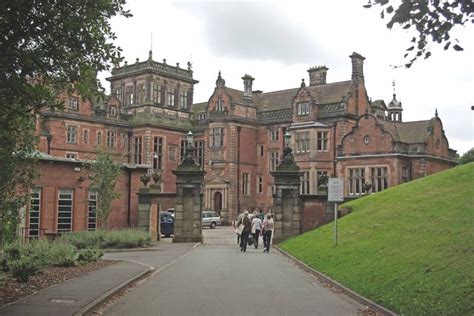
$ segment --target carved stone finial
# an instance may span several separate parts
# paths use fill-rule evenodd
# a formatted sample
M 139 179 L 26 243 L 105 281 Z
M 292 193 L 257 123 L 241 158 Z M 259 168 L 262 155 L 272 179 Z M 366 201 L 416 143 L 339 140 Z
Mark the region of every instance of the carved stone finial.
M 163 59 L 163 64 L 166 64 L 166 59 Z
M 188 70 L 192 70 L 192 64 L 189 60 L 187 63 Z
M 438 112 L 436 107 L 435 109 L 435 116 L 437 119 L 438 116 Z
M 140 177 L 140 181 L 143 183 L 144 187 L 147 187 L 147 185 L 150 180 L 150 176 L 148 174 L 144 174 Z
M 153 179 L 155 185 L 159 184 L 158 183 L 161 179 L 161 175 L 155 170 L 152 175 L 152 179 Z
M 149 53 L 148 59 L 151 60 L 152 60 L 152 50 L 150 50 Z
M 177 62 L 176 65 L 177 68 L 179 68 L 179 62 Z
M 302 89 L 304 87 L 306 87 L 305 81 L 303 77 L 301 84 Z
M 139 63 L 139 58 L 136 58 L 136 63 Z
M 225 80 L 223 79 L 221 75 L 221 71 L 219 69 L 218 77 L 216 81 L 216 86 L 225 86 Z

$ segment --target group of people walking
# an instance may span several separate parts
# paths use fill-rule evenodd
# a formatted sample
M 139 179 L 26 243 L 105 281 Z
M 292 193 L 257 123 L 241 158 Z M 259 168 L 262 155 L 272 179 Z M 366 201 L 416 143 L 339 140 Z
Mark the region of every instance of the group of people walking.
M 259 241 L 259 237 L 262 236 L 263 242 L 264 252 L 269 252 L 274 225 L 273 219 L 271 213 L 263 217 L 263 221 L 260 215 L 255 211 L 251 214 L 246 210 L 238 216 L 236 225 L 237 243 L 238 243 L 242 252 L 246 252 L 248 245 L 254 245 L 255 249 L 258 249 Z

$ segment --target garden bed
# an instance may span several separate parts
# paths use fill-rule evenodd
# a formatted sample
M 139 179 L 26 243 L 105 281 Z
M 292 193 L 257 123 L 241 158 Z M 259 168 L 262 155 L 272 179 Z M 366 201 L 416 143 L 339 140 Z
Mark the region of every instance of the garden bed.
M 106 260 L 99 260 L 83 265 L 79 265 L 68 267 L 50 267 L 44 270 L 43 272 L 33 276 L 26 282 L 19 282 L 13 277 L 7 274 L 0 275 L 0 306 L 1 306 L 37 292 L 53 285 L 61 283 L 68 280 L 115 263 L 118 261 Z

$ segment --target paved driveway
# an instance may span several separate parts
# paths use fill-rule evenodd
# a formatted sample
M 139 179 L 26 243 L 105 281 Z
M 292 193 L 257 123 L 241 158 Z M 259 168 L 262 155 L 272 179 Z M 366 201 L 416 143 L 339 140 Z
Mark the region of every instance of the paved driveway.
M 191 249 L 177 244 L 182 254 L 170 264 L 162 268 L 145 282 L 118 300 L 106 313 L 113 315 L 267 315 L 356 315 L 364 307 L 344 295 L 335 293 L 322 285 L 311 275 L 303 271 L 275 250 L 267 254 L 249 247 L 246 253 L 242 253 L 236 243 L 235 235 L 230 227 L 219 227 L 214 230 L 204 230 L 205 241 L 203 245 Z M 160 257 L 161 251 L 143 252 L 145 261 L 151 263 L 153 254 Z M 139 255 L 135 260 L 140 261 Z M 170 248 L 176 244 L 169 244 Z

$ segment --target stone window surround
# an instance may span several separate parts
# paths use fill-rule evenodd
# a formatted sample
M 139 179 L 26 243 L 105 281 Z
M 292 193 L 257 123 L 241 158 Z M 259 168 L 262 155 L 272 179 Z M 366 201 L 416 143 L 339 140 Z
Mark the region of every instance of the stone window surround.
M 311 180 L 310 182 L 311 174 L 311 169 L 307 169 L 305 170 L 299 170 L 304 173 L 303 174 L 301 178 L 300 187 L 300 194 L 302 195 L 306 195 L 311 194 L 312 190 L 311 189 Z
M 71 159 L 78 159 L 78 152 L 76 152 L 66 151 L 65 156 L 66 158 Z
M 79 126 L 71 124 L 67 124 L 66 127 L 66 143 L 71 144 L 77 144 L 77 136 L 79 128 Z
M 297 115 L 300 116 L 308 116 L 310 112 L 310 102 L 306 101 L 305 102 L 301 102 L 297 103 Z
M 72 96 L 68 98 L 67 109 L 75 111 L 79 111 L 79 98 L 74 96 Z
M 278 129 L 271 130 L 269 131 L 270 137 L 269 137 L 271 142 L 277 142 L 279 139 L 279 129 L 277 128 Z
M 387 184 L 387 188 L 391 186 L 389 179 L 390 179 L 390 166 L 387 164 L 375 164 L 371 165 L 356 165 L 346 166 L 345 168 L 344 189 L 345 193 L 349 196 L 353 196 L 362 195 L 358 193 L 349 193 L 350 177 L 349 179 L 350 173 L 349 169 L 363 169 L 364 171 L 364 183 L 368 183 L 367 182 L 371 183 L 372 179 L 371 168 L 385 168 L 387 169 L 386 178 Z
M 256 194 L 258 195 L 262 195 L 264 190 L 263 187 L 263 176 L 261 175 L 256 175 Z
M 329 131 L 323 130 L 316 130 L 316 142 L 317 146 L 316 148 L 318 152 L 327 152 L 329 149 L 329 135 L 330 135 Z M 325 135 L 325 137 L 319 137 L 322 136 Z

